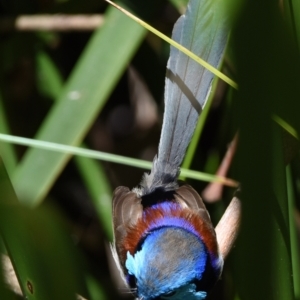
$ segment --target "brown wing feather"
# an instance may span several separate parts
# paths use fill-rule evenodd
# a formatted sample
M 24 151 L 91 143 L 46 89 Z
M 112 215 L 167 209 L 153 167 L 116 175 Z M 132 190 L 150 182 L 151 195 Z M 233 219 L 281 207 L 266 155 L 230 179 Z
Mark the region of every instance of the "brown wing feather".
M 138 219 L 142 217 L 143 212 L 142 199 L 137 194 L 126 187 L 120 186 L 114 191 L 112 203 L 113 207 L 113 218 L 114 240 L 114 246 L 119 258 L 123 270 L 126 257 L 122 253 L 124 237 L 127 235 L 127 230 L 137 223 Z M 192 211 L 197 213 L 202 220 L 206 223 L 214 235 L 214 229 L 207 210 L 200 196 L 190 185 L 185 184 L 176 189 L 174 196 L 175 199 L 182 207 L 191 209 Z
M 185 184 L 184 184 L 177 189 L 176 188 L 175 198 L 183 207 L 187 207 L 194 211 L 195 212 L 197 212 L 202 219 L 211 224 L 211 220 L 208 212 L 202 199 L 198 193 L 189 185 Z
M 129 225 L 134 225 L 137 221 L 142 215 L 143 208 L 141 202 L 141 198 L 138 197 L 136 193 L 131 191 L 126 187 L 121 186 L 116 188 L 114 192 L 112 201 L 113 211 L 113 219 L 114 241 L 114 245 L 118 255 L 119 255 L 120 260 L 122 267 L 124 263 L 124 258 L 120 256 L 120 247 L 127 232 L 126 231 Z

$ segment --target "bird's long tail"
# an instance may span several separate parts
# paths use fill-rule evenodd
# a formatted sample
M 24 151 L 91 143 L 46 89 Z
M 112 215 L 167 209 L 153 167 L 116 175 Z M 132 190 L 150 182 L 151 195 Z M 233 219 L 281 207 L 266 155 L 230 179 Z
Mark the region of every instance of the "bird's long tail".
M 145 174 L 141 184 L 141 194 L 144 195 L 150 194 L 158 189 L 165 191 L 176 189 L 181 164 L 195 129 L 200 114 L 205 105 L 210 93 L 212 82 L 214 75 L 209 71 L 177 49 L 171 46 L 170 57 L 167 66 L 165 89 L 165 110 L 162 129 L 159 146 L 158 154 L 154 159 L 152 169 L 150 174 Z M 220 1 L 195 0 L 191 0 L 184 15 L 179 18 L 174 27 L 172 37 L 176 41 L 213 66 L 218 67 L 222 59 L 228 36 L 227 21 L 220 5 Z

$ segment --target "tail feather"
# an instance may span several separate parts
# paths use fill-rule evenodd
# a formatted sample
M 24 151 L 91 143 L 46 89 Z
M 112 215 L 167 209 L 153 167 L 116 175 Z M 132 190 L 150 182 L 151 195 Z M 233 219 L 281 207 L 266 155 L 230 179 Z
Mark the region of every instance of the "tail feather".
M 210 93 L 213 79 L 213 74 L 189 57 L 174 47 L 171 47 L 170 57 L 167 66 L 165 89 L 165 110 L 158 152 L 158 156 L 154 158 L 152 170 L 150 174 L 146 174 L 141 183 L 141 195 L 146 195 L 162 188 L 168 191 L 176 188 L 181 164 L 193 134 L 200 114 L 206 103 Z M 191 0 L 187 8 L 186 14 L 180 17 L 176 23 L 173 30 L 172 38 L 215 67 L 219 67 L 226 44 L 228 31 L 226 24 L 226 17 L 222 14 L 222 10 L 216 7 L 221 4 L 217 1 Z M 217 22 L 212 22 L 212 18 L 216 18 Z

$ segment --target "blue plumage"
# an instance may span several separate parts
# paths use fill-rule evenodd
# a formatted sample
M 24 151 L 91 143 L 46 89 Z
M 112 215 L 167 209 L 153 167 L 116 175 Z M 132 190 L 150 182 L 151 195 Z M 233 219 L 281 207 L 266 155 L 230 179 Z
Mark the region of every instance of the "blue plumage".
M 164 299 L 160 297 L 171 297 L 168 299 L 182 299 L 178 295 L 193 293 L 193 299 L 203 299 L 220 275 L 223 267 L 223 260 L 219 253 L 215 233 L 208 214 L 200 197 L 193 188 L 187 185 L 177 188 L 174 194 L 166 193 L 172 200 L 160 199 L 160 194 L 156 195 L 158 202 L 143 208 L 143 203 L 148 202 L 146 198 L 139 198 L 135 193 L 124 187 L 119 187 L 114 193 L 114 208 L 116 245 L 115 249 L 120 260 L 121 267 L 125 275 L 127 282 L 140 299 L 148 300 L 153 299 Z
M 202 241 L 195 235 L 185 230 L 178 227 L 162 227 L 152 232 L 145 240 L 140 250 L 132 256 L 128 251 L 127 255 L 126 266 L 130 275 L 134 275 L 137 282 L 139 297 L 145 299 L 153 299 L 159 296 L 167 294 L 182 286 L 187 285 L 196 280 L 201 280 L 202 275 L 205 270 L 207 258 L 207 253 Z M 175 251 L 169 251 L 172 249 L 178 249 Z M 177 246 L 180 242 L 180 247 Z
M 127 284 L 140 300 L 168 299 L 177 300 L 181 299 L 198 300 L 205 299 L 207 294 L 221 275 L 223 264 L 223 260 L 219 253 L 216 235 L 208 213 L 199 195 L 191 186 L 185 185 L 179 186 L 177 181 L 182 161 L 196 125 L 197 121 L 210 93 L 213 75 L 201 66 L 176 49 L 172 47 L 167 68 L 165 96 L 165 111 L 158 155 L 154 159 L 151 174 L 145 174 L 139 188 L 131 190 L 125 187 L 118 187 L 115 191 L 113 197 L 114 253 Z M 220 63 L 227 39 L 226 20 L 220 9 L 222 4 L 219 0 L 190 0 L 186 14 L 179 19 L 174 27 L 172 38 L 188 48 L 215 67 Z

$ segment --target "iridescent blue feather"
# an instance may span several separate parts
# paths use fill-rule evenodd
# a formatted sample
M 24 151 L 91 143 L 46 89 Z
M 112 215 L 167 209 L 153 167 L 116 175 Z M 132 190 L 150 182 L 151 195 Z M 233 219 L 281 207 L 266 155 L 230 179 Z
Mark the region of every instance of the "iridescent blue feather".
M 129 252 L 127 254 L 126 267 L 131 275 L 134 275 L 138 283 L 139 297 L 145 299 L 149 299 L 164 295 L 190 283 L 194 280 L 201 280 L 202 275 L 205 270 L 207 259 L 207 252 L 202 242 L 194 235 L 178 227 L 164 227 L 154 231 L 144 242 L 142 248 L 132 256 Z M 177 251 L 170 251 L 170 247 L 176 250 Z M 180 242 L 180 247 L 177 246 Z

